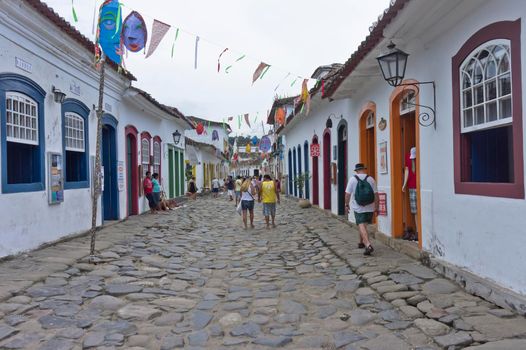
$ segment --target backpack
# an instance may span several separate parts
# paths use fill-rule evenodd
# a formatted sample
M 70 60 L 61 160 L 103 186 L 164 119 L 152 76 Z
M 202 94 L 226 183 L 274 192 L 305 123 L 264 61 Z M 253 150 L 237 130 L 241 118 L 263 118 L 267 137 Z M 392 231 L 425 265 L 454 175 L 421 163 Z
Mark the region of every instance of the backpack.
M 373 203 L 375 200 L 375 196 L 374 191 L 371 185 L 366 179 L 370 176 L 366 176 L 362 181 L 356 174 L 355 177 L 358 181 L 356 187 L 354 195 L 355 196 L 355 200 L 358 205 L 363 206 Z

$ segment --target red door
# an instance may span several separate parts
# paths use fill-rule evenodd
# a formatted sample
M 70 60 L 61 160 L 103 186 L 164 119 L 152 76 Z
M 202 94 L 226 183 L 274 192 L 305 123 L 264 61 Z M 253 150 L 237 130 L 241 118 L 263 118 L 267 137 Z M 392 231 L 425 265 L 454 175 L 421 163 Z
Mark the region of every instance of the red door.
M 318 165 L 319 157 L 312 157 L 313 171 L 312 177 L 313 181 L 313 204 L 315 205 L 319 205 L 319 172 Z M 312 143 L 313 144 L 318 144 L 318 140 L 317 137 L 314 137 Z
M 323 139 L 323 170 L 324 174 L 323 178 L 324 196 L 324 209 L 331 210 L 331 158 L 330 160 L 331 152 L 331 140 L 330 129 L 327 129 L 324 134 Z

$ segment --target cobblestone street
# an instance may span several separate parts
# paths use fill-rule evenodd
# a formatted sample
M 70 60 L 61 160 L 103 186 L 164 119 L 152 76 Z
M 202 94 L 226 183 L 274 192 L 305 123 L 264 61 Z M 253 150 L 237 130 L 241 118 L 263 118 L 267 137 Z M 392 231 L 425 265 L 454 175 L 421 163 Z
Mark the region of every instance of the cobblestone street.
M 285 199 L 278 208 L 278 229 L 265 230 L 260 205 L 256 206 L 256 230 L 244 230 L 233 203 L 221 196 L 217 199 L 206 197 L 187 203 L 185 207 L 165 214 L 139 216 L 99 231 L 97 245 L 102 260 L 96 265 L 85 263 L 90 241 L 88 237 L 78 238 L 0 263 L 3 324 L 0 328 L 0 348 L 5 349 L 44 349 L 48 350 L 89 349 L 261 349 L 269 347 L 293 349 L 365 349 L 369 350 L 442 349 L 526 349 L 526 320 L 463 291 L 456 285 L 415 261 L 375 241 L 375 255 L 366 258 L 357 248 L 358 235 L 351 227 L 315 209 L 300 209 L 296 202 Z

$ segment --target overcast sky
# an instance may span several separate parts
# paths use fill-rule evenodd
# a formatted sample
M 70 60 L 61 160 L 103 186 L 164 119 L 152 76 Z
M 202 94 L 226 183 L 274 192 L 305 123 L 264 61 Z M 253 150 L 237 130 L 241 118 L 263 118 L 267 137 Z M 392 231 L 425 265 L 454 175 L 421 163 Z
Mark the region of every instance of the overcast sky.
M 261 121 L 266 119 L 266 114 L 276 94 L 283 96 L 298 95 L 301 89 L 300 79 L 291 87 L 292 83 L 297 76 L 308 78 L 318 66 L 337 62 L 343 64 L 369 32 L 368 28 L 389 4 L 389 0 L 262 0 L 258 1 L 250 0 L 125 0 L 123 12 L 124 17 L 132 10 L 138 11 L 145 18 L 149 32 L 154 18 L 171 25 L 171 29 L 153 56 L 146 59 L 143 53 L 127 55 L 126 66 L 139 80 L 133 84 L 150 93 L 160 102 L 177 107 L 185 114 L 218 121 L 234 116 L 234 121 L 230 123 L 235 133 L 240 134 L 262 133 Z M 75 25 L 82 33 L 93 40 L 92 29 L 94 9 L 102 0 L 74 0 L 79 22 L 73 23 L 71 0 L 44 0 L 64 18 Z M 252 74 L 261 61 L 273 65 L 263 79 L 252 85 Z M 257 126 L 251 130 L 245 126 L 238 130 L 236 115 L 250 113 L 251 123 L 258 114 Z M 194 70 L 195 34 L 200 36 L 198 60 L 198 69 Z M 243 54 L 248 56 L 232 67 L 229 74 L 224 74 L 224 69 Z M 217 60 L 220 53 L 228 46 L 229 50 L 223 55 L 221 72 L 217 73 Z M 176 28 L 180 28 L 173 60 L 171 54 Z M 280 88 L 274 90 L 281 81 Z

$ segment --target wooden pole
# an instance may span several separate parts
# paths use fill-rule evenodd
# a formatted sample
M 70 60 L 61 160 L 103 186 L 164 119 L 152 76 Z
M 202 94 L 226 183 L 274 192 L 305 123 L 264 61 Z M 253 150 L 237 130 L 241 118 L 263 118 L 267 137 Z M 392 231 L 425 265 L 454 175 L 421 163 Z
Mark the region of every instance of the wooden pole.
M 97 223 L 98 199 L 101 192 L 101 178 L 100 174 L 101 170 L 101 150 L 102 128 L 103 107 L 103 103 L 105 79 L 105 58 L 103 54 L 101 61 L 101 68 L 99 86 L 99 96 L 98 105 L 96 113 L 97 119 L 96 150 L 93 181 L 94 188 L 92 192 L 92 224 L 90 232 L 91 236 L 90 251 L 90 260 L 92 260 L 95 254 L 96 231 Z

